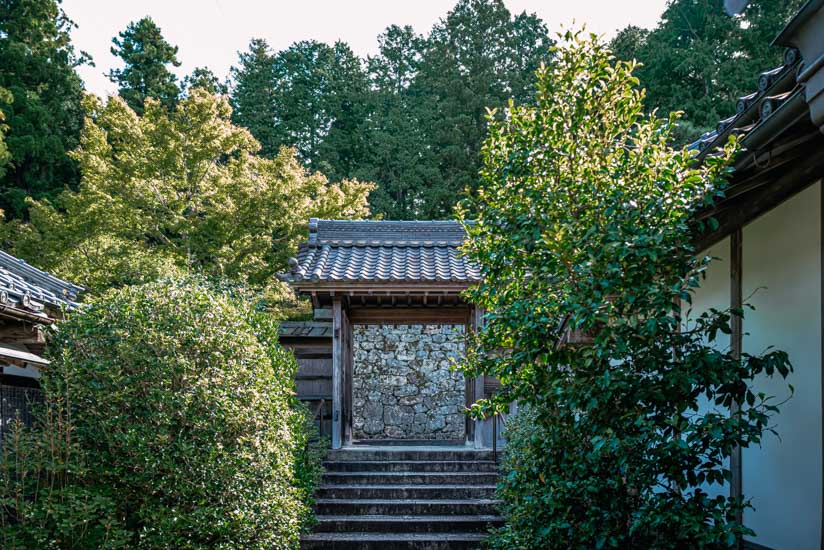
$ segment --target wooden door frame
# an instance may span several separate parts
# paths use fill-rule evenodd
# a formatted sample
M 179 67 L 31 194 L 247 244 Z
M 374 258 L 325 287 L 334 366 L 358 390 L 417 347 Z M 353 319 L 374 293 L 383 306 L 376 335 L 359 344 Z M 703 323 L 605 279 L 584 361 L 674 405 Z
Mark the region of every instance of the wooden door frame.
M 445 325 L 450 324 L 463 325 L 467 334 L 478 322 L 477 309 L 469 305 L 433 307 L 408 307 L 352 306 L 342 297 L 336 295 L 333 299 L 332 315 L 333 327 L 332 353 L 332 448 L 336 449 L 353 444 L 353 343 L 352 326 L 356 324 L 394 325 L 433 324 Z M 483 397 L 484 385 L 483 376 L 472 379 L 466 379 L 465 398 L 467 407 L 475 402 L 479 397 Z M 465 442 L 478 446 L 480 433 L 476 426 L 477 422 L 466 416 L 465 433 Z

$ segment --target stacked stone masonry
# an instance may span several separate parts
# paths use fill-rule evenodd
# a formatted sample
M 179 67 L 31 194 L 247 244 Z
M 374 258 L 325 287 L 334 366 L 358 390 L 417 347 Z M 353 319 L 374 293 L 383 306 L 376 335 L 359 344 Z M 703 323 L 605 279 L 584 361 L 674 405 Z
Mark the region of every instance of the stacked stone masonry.
M 461 325 L 412 324 L 408 325 L 353 325 L 353 436 L 357 440 L 401 439 L 462 440 L 465 436 L 465 417 L 461 412 L 465 403 L 465 383 L 463 375 L 451 369 L 452 361 L 463 356 L 465 349 L 465 327 Z

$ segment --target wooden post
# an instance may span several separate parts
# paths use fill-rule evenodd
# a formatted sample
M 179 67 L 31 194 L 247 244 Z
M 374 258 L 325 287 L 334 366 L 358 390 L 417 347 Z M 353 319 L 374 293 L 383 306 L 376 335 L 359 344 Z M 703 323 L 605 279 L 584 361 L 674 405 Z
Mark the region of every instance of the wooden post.
M 824 361 L 824 180 L 818 182 L 819 194 L 819 244 L 820 248 L 819 253 L 819 265 L 821 281 L 820 284 L 820 298 L 821 304 L 820 308 L 821 331 L 820 340 L 821 352 L 820 361 Z M 822 515 L 820 525 L 820 544 L 821 550 L 824 550 L 824 492 L 822 492 L 821 510 Z M 824 419 L 824 372 L 822 372 L 821 381 L 821 418 Z M 824 422 L 822 422 L 822 441 L 824 441 Z M 824 469 L 824 461 L 821 468 Z M 824 470 L 821 474 L 824 475 Z
M 743 307 L 743 275 L 742 271 L 743 265 L 743 232 L 740 226 L 730 236 L 730 272 L 731 308 L 739 310 Z M 731 481 L 730 488 L 730 496 L 734 498 L 742 498 L 743 491 L 742 449 L 737 445 L 730 458 Z M 741 315 L 733 314 L 730 321 L 731 325 L 730 345 L 732 354 L 737 360 L 741 359 L 743 344 L 743 320 Z M 730 411 L 732 415 L 738 414 L 740 408 L 738 403 L 733 402 Z M 736 521 L 743 523 L 743 513 L 739 510 L 736 515 Z M 743 540 L 739 537 L 738 548 L 743 548 Z
M 348 308 L 341 306 L 341 345 L 342 355 L 341 359 L 342 369 L 342 422 L 343 444 L 348 446 L 352 444 L 353 438 L 353 384 L 352 386 L 353 375 L 352 329 L 348 312 Z
M 479 420 L 472 421 L 474 434 L 474 444 L 475 448 L 484 448 L 483 428 L 484 422 Z M 480 375 L 473 380 L 473 402 L 483 399 L 484 395 L 485 377 Z M 472 325 L 475 330 L 479 330 L 483 327 L 484 321 L 484 309 L 477 306 L 473 308 L 473 314 Z
M 342 309 L 341 298 L 337 296 L 333 298 L 333 310 L 332 319 L 333 323 L 332 356 L 332 449 L 338 449 L 342 447 L 342 428 L 343 384 L 343 341 L 344 335 L 342 331 Z

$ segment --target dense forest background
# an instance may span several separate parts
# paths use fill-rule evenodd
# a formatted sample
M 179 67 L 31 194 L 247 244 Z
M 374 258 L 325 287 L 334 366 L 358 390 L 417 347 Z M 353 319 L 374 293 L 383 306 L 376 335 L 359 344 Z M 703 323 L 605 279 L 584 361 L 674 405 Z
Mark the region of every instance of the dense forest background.
M 252 38 L 224 83 L 205 66 L 179 81 L 171 69 L 179 64 L 177 47 L 168 43 L 150 16 L 132 23 L 113 39 L 112 51 L 123 59 L 124 67 L 109 74 L 126 103 L 140 116 L 146 98 L 153 97 L 171 111 L 197 88 L 228 96 L 234 124 L 247 128 L 260 143 L 260 154 L 275 160 L 283 146 L 295 148 L 298 160 L 309 170 L 321 172 L 332 181 L 356 179 L 377 184 L 369 199 L 372 214 L 391 219 L 425 219 L 451 217 L 454 204 L 463 192 L 477 187 L 480 146 L 485 135 L 487 108 L 504 108 L 509 100 L 529 102 L 533 94 L 534 70 L 542 63 L 552 63 L 552 40 L 545 22 L 534 15 L 510 13 L 502 0 L 461 0 L 426 34 L 407 26 L 390 26 L 377 38 L 380 53 L 362 60 L 344 43 L 296 42 L 283 51 L 273 51 L 263 39 Z M 27 219 L 29 198 L 53 200 L 65 189 L 76 189 L 81 176 L 77 163 L 68 153 L 78 147 L 84 118 L 83 85 L 74 68 L 92 59 L 72 47 L 69 32 L 73 25 L 55 0 L 0 0 L 0 123 L 5 125 L 5 145 L 0 147 L 0 205 L 7 219 Z M 671 0 L 654 30 L 628 26 L 611 40 L 616 56 L 643 63 L 637 72 L 650 109 L 685 111 L 677 140 L 685 144 L 733 113 L 736 98 L 753 90 L 758 73 L 779 64 L 783 52 L 768 45 L 799 6 L 802 0 L 754 0 L 740 17 L 725 14 L 722 0 Z

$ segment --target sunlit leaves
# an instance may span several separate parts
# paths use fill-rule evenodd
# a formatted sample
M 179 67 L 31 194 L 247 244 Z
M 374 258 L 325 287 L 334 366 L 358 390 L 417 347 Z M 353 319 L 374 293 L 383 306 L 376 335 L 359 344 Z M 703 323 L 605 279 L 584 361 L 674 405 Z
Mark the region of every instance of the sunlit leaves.
M 258 144 L 248 131 L 231 123 L 231 110 L 226 99 L 195 87 L 170 114 L 162 104 L 148 99 L 143 116 L 137 116 L 119 97 L 102 102 L 91 96 L 85 101 L 88 113 L 79 148 L 73 154 L 81 168 L 82 180 L 78 192 L 65 191 L 55 204 L 44 201 L 32 203 L 30 224 L 12 224 L 5 228 L 17 254 L 94 291 L 152 280 L 173 270 L 195 271 L 255 286 L 266 286 L 285 265 L 285 261 L 303 235 L 309 216 L 355 218 L 368 215 L 367 197 L 372 185 L 352 180 L 331 184 L 323 175 L 306 171 L 290 149 L 282 149 L 273 160 L 257 156 Z
M 4 509 L 1 540 L 4 548 L 233 548 L 290 550 L 297 547 L 299 533 L 311 516 L 309 504 L 320 471 L 316 456 L 309 457 L 308 418 L 295 400 L 294 376 L 297 368 L 293 355 L 278 345 L 277 325 L 270 316 L 249 310 L 248 305 L 195 280 L 181 280 L 130 287 L 110 292 L 70 315 L 52 337 L 49 349 L 51 364 L 41 381 L 48 401 L 42 422 L 24 437 L 27 444 L 4 448 L 6 461 L 0 461 L 0 501 Z
M 689 303 L 711 258 L 697 256 L 692 243 L 703 227 L 695 215 L 722 193 L 735 142 L 705 163 L 697 166 L 690 152 L 669 147 L 678 115 L 663 119 L 645 114 L 642 91 L 635 86 L 632 63 L 618 62 L 595 37 L 568 31 L 551 64 L 538 70 L 536 105 L 510 105 L 502 119 L 490 118 L 490 133 L 483 148 L 482 188 L 462 206 L 473 213 L 464 252 L 481 267 L 484 282 L 466 295 L 489 313 L 462 369 L 471 376 L 483 373 L 498 377 L 505 386 L 502 395 L 473 407 L 472 415 L 488 415 L 515 399 L 529 410 L 510 431 L 507 469 L 518 474 L 506 477 L 501 492 L 507 504 L 508 526 L 494 539 L 499 548 L 703 548 L 749 531 L 735 520 L 735 512 L 746 504 L 732 499 L 707 499 L 704 486 L 729 482 L 727 459 L 735 446 L 758 442 L 778 404 L 750 390 L 755 375 L 786 376 L 790 368 L 786 354 L 775 352 L 740 359 L 711 345 L 717 334 L 730 332 L 730 311 L 714 311 L 688 316 Z M 732 403 L 742 404 L 741 413 L 728 415 Z

